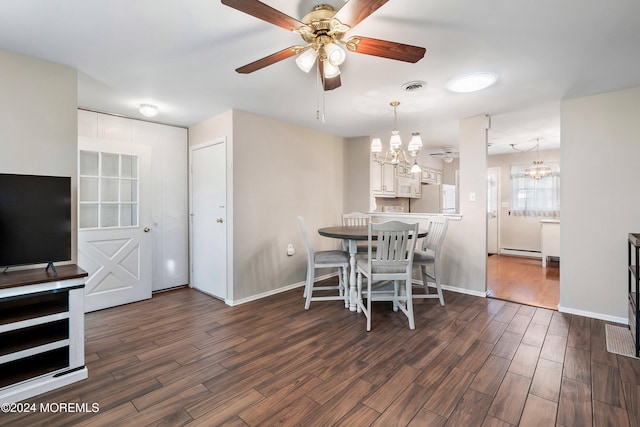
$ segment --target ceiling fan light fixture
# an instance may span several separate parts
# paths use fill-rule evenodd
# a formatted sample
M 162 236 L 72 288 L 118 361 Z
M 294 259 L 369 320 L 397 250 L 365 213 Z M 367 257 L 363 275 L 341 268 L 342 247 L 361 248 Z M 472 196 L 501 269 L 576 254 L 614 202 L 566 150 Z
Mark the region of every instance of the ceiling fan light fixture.
M 332 42 L 324 45 L 324 50 L 328 60 L 332 65 L 337 66 L 341 65 L 344 61 L 346 57 L 346 52 L 339 46 Z
M 497 80 L 497 75 L 489 72 L 478 72 L 455 77 L 447 82 L 447 89 L 456 93 L 466 93 L 478 91 L 486 88 L 494 84 Z
M 144 116 L 149 118 L 154 117 L 158 114 L 158 109 L 155 105 L 147 104 L 141 104 L 139 108 L 139 112 Z
M 295 61 L 298 67 L 307 74 L 312 69 L 315 63 L 318 53 L 314 48 L 309 48 L 299 55 L 298 56 Z
M 325 78 L 332 78 L 337 76 L 340 74 L 340 70 L 338 66 L 334 65 L 330 62 L 330 61 L 326 60 L 323 63 L 323 69 Z

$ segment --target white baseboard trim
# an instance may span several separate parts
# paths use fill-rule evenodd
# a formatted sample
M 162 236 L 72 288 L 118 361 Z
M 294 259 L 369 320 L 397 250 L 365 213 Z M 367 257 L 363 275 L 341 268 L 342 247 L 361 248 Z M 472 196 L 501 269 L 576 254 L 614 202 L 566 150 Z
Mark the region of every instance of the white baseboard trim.
M 463 288 L 446 285 L 442 284 L 441 286 L 443 290 L 459 293 L 465 294 L 478 297 L 486 298 L 486 291 L 476 291 Z M 411 283 L 418 285 L 422 285 L 422 281 L 419 279 L 413 279 Z M 429 281 L 429 287 L 435 289 L 435 283 Z
M 600 313 L 591 312 L 587 311 L 558 306 L 558 311 L 564 313 L 572 314 L 601 320 L 617 323 L 625 325 L 628 325 L 628 318 L 613 316 Z
M 301 287 L 305 287 L 305 281 L 302 281 L 279 288 L 261 293 L 237 300 L 233 300 L 225 299 L 225 303 L 230 306 L 235 306 L 249 302 L 254 301 L 284 292 Z M 337 272 L 325 275 L 316 277 L 314 282 L 318 282 L 324 280 L 337 276 Z M 302 301 L 302 294 L 301 299 Z
M 542 256 L 541 252 L 522 250 L 511 249 L 505 248 L 501 248 L 500 250 L 500 254 L 503 255 L 519 256 L 533 258 L 537 258 L 541 259 L 543 257 Z

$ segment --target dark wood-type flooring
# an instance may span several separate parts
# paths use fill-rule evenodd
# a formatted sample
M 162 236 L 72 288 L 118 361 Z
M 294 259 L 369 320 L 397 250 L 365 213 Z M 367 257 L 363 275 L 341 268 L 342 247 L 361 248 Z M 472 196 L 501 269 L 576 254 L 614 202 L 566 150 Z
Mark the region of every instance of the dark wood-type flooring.
M 560 297 L 559 272 L 559 263 L 555 261 L 548 262 L 546 268 L 542 268 L 540 259 L 499 255 L 492 255 L 487 258 L 487 296 L 539 307 L 557 309 Z
M 404 315 L 392 311 L 387 303 L 374 303 L 372 332 L 366 333 L 364 316 L 346 310 L 340 301 L 313 302 L 309 311 L 303 309 L 302 291 L 298 289 L 232 308 L 195 290 L 185 288 L 155 295 L 151 300 L 86 314 L 86 361 L 90 375 L 87 380 L 27 400 L 31 403 L 74 402 L 98 403 L 99 413 L 0 414 L 0 426 L 271 426 L 275 425 L 314 426 L 533 426 L 640 426 L 640 361 L 606 352 L 605 322 L 500 300 L 445 292 L 446 307 L 440 307 L 435 300 L 416 301 L 416 330 L 409 330 Z

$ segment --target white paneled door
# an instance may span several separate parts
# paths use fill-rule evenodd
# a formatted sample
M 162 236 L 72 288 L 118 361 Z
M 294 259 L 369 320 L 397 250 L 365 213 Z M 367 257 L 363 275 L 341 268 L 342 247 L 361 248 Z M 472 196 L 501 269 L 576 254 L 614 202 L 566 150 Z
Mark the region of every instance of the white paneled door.
M 227 241 L 226 162 L 226 143 L 222 140 L 214 142 L 204 143 L 191 148 L 191 199 L 191 285 L 203 292 L 222 299 L 227 299 L 227 253 L 226 249 Z
M 85 288 L 85 311 L 93 311 L 150 298 L 152 290 L 151 278 L 152 262 L 150 235 L 153 231 L 150 227 L 149 196 L 151 151 L 150 147 L 79 137 L 79 162 L 78 265 L 89 273 Z

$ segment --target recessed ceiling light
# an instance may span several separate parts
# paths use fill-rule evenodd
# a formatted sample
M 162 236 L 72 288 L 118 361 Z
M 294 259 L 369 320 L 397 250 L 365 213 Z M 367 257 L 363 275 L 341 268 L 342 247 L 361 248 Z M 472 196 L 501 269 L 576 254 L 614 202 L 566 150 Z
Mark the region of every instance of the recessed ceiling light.
M 496 82 L 497 78 L 496 74 L 485 72 L 479 72 L 464 75 L 453 78 L 447 83 L 447 87 L 450 91 L 458 93 L 465 93 L 477 91 L 487 88 Z
M 146 117 L 154 117 L 158 114 L 158 110 L 156 106 L 148 104 L 141 104 L 139 108 L 140 113 Z

